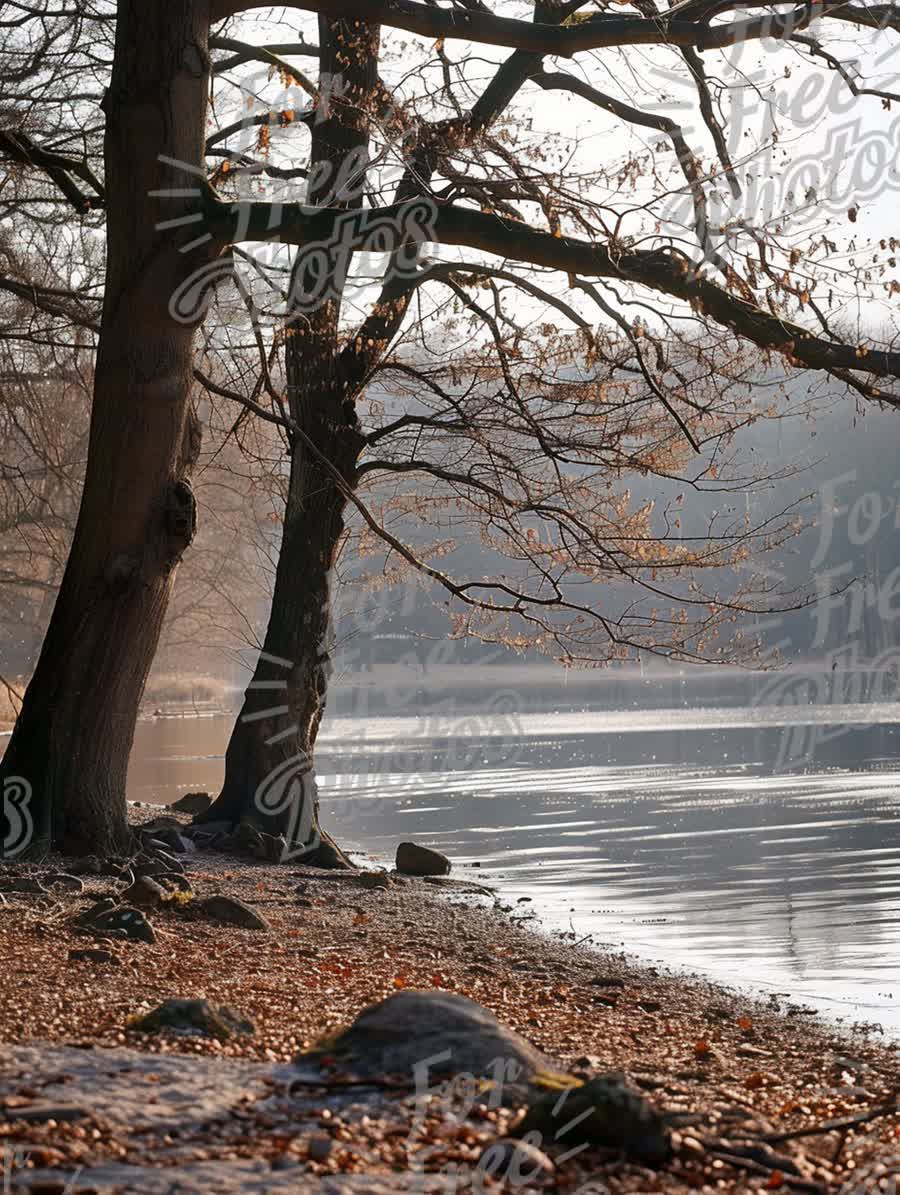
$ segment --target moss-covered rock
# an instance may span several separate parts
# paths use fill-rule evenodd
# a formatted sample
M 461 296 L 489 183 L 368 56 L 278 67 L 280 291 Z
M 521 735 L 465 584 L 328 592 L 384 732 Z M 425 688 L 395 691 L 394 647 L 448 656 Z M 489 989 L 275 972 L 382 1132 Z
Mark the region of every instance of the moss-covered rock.
M 670 1140 L 665 1117 L 622 1073 L 612 1072 L 597 1077 L 583 1084 L 560 1091 L 549 1091 L 536 1097 L 516 1131 L 519 1135 L 538 1132 L 544 1148 L 555 1143 L 569 1150 L 581 1146 L 599 1146 L 620 1150 L 631 1158 L 651 1166 L 661 1166 L 670 1155 Z
M 195 1033 L 214 1037 L 222 1041 L 226 1040 L 237 1034 L 250 1036 L 254 1031 L 254 1025 L 227 1006 L 214 1007 L 205 999 L 169 999 L 146 1015 L 130 1019 L 127 1027 L 138 1032 L 153 1033 L 168 1031 L 179 1033 Z
M 548 1059 L 531 1044 L 478 1003 L 460 995 L 441 991 L 409 991 L 400 992 L 363 1010 L 351 1026 L 297 1061 L 305 1065 L 331 1057 L 352 1073 L 367 1077 L 387 1074 L 408 1076 L 411 1086 L 423 1091 L 454 1075 L 469 1074 L 500 1088 L 503 1097 L 521 1096 L 534 1075 L 555 1074 L 561 1083 L 576 1081 L 560 1073 L 556 1063 Z

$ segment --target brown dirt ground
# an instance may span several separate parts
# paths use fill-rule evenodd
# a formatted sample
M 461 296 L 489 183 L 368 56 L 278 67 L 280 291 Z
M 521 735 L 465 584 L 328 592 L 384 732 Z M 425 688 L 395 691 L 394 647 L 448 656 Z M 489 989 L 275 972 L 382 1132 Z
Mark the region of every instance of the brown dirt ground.
M 610 1157 L 584 1155 L 561 1167 L 546 1189 L 577 1190 L 591 1173 L 612 1191 L 762 1190 L 897 1191 L 894 1187 L 851 1184 L 875 1158 L 900 1160 L 898 1046 L 869 1033 L 850 1034 L 800 1010 L 754 1001 L 702 980 L 661 973 L 624 955 L 605 955 L 531 931 L 498 902 L 414 879 L 371 890 L 295 867 L 270 865 L 203 853 L 190 857 L 187 870 L 198 893 L 227 892 L 253 905 L 272 925 L 266 934 L 197 918 L 190 906 L 151 913 L 157 944 L 100 943 L 116 957 L 116 963 L 69 962 L 69 950 L 98 944 L 70 924 L 86 898 L 8 895 L 0 913 L 0 1032 L 6 1042 L 45 1040 L 285 1062 L 352 1019 L 365 1006 L 403 988 L 440 988 L 475 998 L 544 1051 L 570 1065 L 627 1071 L 664 1108 L 696 1114 L 697 1124 L 677 1132 L 675 1160 L 659 1175 Z M 256 1022 L 255 1037 L 230 1042 L 140 1035 L 127 1028 L 127 1019 L 171 997 L 201 997 L 230 1006 Z M 135 1143 L 106 1141 L 101 1129 L 61 1125 L 40 1131 L 13 1121 L 0 1125 L 0 1140 L 44 1142 L 48 1163 L 130 1157 Z M 435 1169 L 475 1160 L 485 1142 L 504 1130 L 514 1111 L 482 1110 L 483 1126 L 432 1125 L 439 1148 L 431 1160 Z M 336 1143 L 370 1133 L 367 1167 L 404 1168 L 403 1134 L 373 1118 L 367 1129 L 327 1116 L 320 1122 Z M 749 1137 L 818 1130 L 772 1147 L 798 1165 L 799 1175 L 786 1174 L 778 1165 L 723 1160 L 714 1140 L 734 1136 L 735 1125 Z M 296 1148 L 274 1124 L 221 1156 L 268 1157 Z M 826 1121 L 868 1114 L 887 1103 L 895 1112 L 848 1129 L 821 1130 Z M 337 1149 L 317 1169 L 323 1173 L 359 1170 L 359 1155 Z M 85 887 L 100 892 L 114 887 L 109 877 L 90 877 Z

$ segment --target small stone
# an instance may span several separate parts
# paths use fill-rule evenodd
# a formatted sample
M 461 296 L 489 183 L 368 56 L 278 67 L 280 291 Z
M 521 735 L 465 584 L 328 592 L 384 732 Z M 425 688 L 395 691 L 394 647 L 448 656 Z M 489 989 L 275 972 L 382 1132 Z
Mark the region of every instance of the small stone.
M 204 899 L 198 906 L 202 912 L 215 919 L 226 923 L 245 928 L 265 931 L 270 928 L 268 922 L 258 913 L 250 907 L 239 900 L 222 894 L 217 894 Z
M 175 811 L 195 816 L 207 812 L 213 804 L 211 796 L 206 792 L 187 793 L 169 807 Z
M 324 1134 L 320 1134 L 310 1138 L 307 1149 L 308 1155 L 311 1160 L 321 1162 L 326 1160 L 329 1156 L 332 1150 L 333 1144 L 332 1138 Z
M 191 840 L 182 836 L 178 829 L 172 828 L 155 828 L 145 840 L 145 845 L 157 852 L 161 849 L 165 852 L 173 852 L 180 855 L 196 848 Z
M 117 906 L 117 902 L 113 897 L 93 897 L 93 903 L 86 909 L 76 916 L 74 923 L 79 926 L 91 925 L 95 918 L 102 914 L 115 909 Z
M 122 894 L 122 899 L 128 903 L 145 908 L 156 908 L 165 903 L 169 897 L 167 890 L 154 879 L 147 876 L 141 876 L 132 883 Z
M 634 1082 L 643 1090 L 650 1091 L 663 1089 L 668 1086 L 668 1079 L 663 1076 L 644 1073 L 639 1074 L 633 1074 Z
M 526 1140 L 507 1138 L 491 1143 L 482 1154 L 477 1164 L 477 1173 L 481 1176 L 495 1180 L 504 1180 L 513 1189 L 549 1176 L 556 1172 L 554 1163 L 536 1144 Z
M 411 842 L 399 843 L 396 855 L 396 870 L 409 875 L 428 876 L 436 876 L 447 875 L 451 869 L 451 861 L 441 853 Z
M 94 914 L 87 923 L 94 932 L 100 934 L 110 933 L 123 935 L 128 939 L 154 944 L 156 936 L 152 926 L 141 911 L 129 906 L 121 906 Z
M 101 964 L 120 965 L 120 960 L 110 951 L 97 948 L 70 949 L 68 956 L 69 962 L 91 962 Z
M 358 879 L 360 886 L 367 889 L 382 889 L 392 887 L 392 882 L 388 872 L 377 870 L 360 873 Z
M 130 1020 L 128 1027 L 138 1032 L 153 1033 L 169 1030 L 176 1032 L 211 1036 L 223 1041 L 237 1034 L 251 1036 L 255 1030 L 254 1024 L 224 1005 L 217 1008 L 204 999 L 169 999 L 144 1016 Z

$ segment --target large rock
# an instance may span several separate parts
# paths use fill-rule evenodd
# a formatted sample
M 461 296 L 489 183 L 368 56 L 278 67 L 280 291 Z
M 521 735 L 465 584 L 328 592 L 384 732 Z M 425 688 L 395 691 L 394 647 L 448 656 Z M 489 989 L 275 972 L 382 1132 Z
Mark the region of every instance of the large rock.
M 299 1057 L 298 1064 L 333 1056 L 347 1070 L 364 1077 L 388 1073 L 406 1075 L 421 1092 L 450 1075 L 464 1073 L 493 1078 L 502 1084 L 524 1084 L 531 1075 L 560 1069 L 537 1049 L 476 1002 L 462 996 L 440 991 L 410 991 L 401 992 L 365 1009 L 351 1026 L 325 1047 Z
M 636 1160 L 650 1166 L 661 1166 L 670 1156 L 670 1140 L 665 1116 L 620 1073 L 607 1073 L 579 1086 L 561 1091 L 554 1091 L 538 1096 L 515 1131 L 519 1135 L 538 1134 L 544 1147 L 555 1142 L 568 1150 L 596 1146 L 620 1150 Z
M 404 842 L 399 844 L 396 855 L 396 870 L 409 875 L 422 876 L 441 876 L 449 874 L 451 867 L 450 860 L 439 852 L 411 842 Z
M 258 913 L 249 906 L 236 899 L 220 893 L 206 898 L 199 903 L 198 907 L 203 913 L 216 920 L 244 928 L 259 930 L 266 930 L 270 928 L 268 922 Z
M 133 1030 L 146 1033 L 158 1033 L 166 1030 L 178 1033 L 197 1034 L 214 1037 L 221 1041 L 227 1040 L 236 1034 L 249 1035 L 254 1033 L 254 1025 L 227 1006 L 214 1007 L 205 999 L 169 999 L 146 1015 L 130 1020 L 128 1027 Z

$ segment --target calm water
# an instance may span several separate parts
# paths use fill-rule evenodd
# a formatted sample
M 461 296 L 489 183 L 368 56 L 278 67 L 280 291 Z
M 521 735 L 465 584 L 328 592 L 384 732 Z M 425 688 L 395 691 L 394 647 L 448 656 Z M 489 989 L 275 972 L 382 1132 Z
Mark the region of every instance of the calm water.
M 389 860 L 399 840 L 410 836 L 447 852 L 458 864 L 481 863 L 474 877 L 498 884 L 511 899 L 529 895 L 543 923 L 660 961 L 791 996 L 852 1020 L 876 1021 L 896 1033 L 900 1023 L 900 706 L 864 706 L 525 714 L 511 721 L 495 710 L 490 717 L 332 719 L 319 742 L 323 817 L 340 839 Z M 217 789 L 230 720 L 167 719 L 140 724 L 130 781 L 132 799 L 169 801 L 191 788 Z

